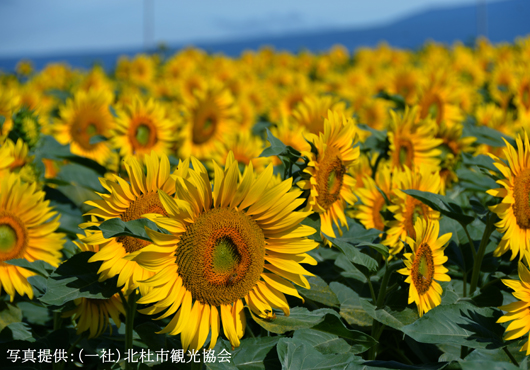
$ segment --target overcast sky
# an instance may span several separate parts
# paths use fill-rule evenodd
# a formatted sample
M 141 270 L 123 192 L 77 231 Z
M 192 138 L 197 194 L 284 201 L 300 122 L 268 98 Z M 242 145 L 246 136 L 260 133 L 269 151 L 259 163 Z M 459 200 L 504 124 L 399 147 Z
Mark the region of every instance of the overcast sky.
M 360 28 L 385 24 L 427 9 L 474 4 L 484 0 L 309 0 L 302 1 L 282 0 L 67 0 L 0 0 L 0 57 L 17 56 L 31 56 L 90 51 L 101 51 L 142 47 L 146 39 L 154 44 L 164 41 L 170 45 L 240 39 L 256 36 L 264 36 L 323 29 Z M 152 32 L 144 33 L 144 12 L 146 8 L 154 21 Z

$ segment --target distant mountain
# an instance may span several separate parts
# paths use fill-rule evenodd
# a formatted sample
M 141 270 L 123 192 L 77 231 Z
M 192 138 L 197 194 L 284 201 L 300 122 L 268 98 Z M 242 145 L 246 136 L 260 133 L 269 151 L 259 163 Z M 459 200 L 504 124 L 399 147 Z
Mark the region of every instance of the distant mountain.
M 473 5 L 451 8 L 440 8 L 428 10 L 402 19 L 387 25 L 362 29 L 336 30 L 323 30 L 310 33 L 283 35 L 285 36 L 255 38 L 229 42 L 207 43 L 198 43 L 194 45 L 210 52 L 221 52 L 231 56 L 237 56 L 243 51 L 249 49 L 255 50 L 264 45 L 271 45 L 277 49 L 295 52 L 303 48 L 316 52 L 326 50 L 335 44 L 341 44 L 352 50 L 361 46 L 374 46 L 383 40 L 395 47 L 406 48 L 418 48 L 428 40 L 450 44 L 458 40 L 465 42 L 473 41 L 477 34 L 478 7 Z M 530 34 L 530 0 L 511 0 L 487 3 L 487 37 L 492 42 L 512 42 L 516 37 Z M 87 68 L 96 62 L 101 64 L 106 68 L 112 68 L 120 55 L 134 55 L 143 50 L 119 50 L 105 53 L 97 52 L 75 55 L 55 55 L 31 58 L 38 70 L 50 62 L 64 61 L 75 67 Z M 20 58 L 0 58 L 0 69 L 11 72 Z M 170 52 L 175 52 L 185 45 L 171 45 Z

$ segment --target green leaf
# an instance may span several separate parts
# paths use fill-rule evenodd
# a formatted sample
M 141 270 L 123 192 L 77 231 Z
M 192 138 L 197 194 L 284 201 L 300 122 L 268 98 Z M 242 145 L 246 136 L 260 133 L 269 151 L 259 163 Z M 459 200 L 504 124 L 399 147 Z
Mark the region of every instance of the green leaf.
M 327 237 L 331 242 L 345 254 L 350 261 L 356 264 L 364 266 L 372 271 L 377 271 L 379 266 L 376 260 L 361 251 L 355 246 L 351 244 L 345 240 L 339 238 L 335 238 Z
M 108 239 L 113 237 L 128 236 L 148 241 L 151 241 L 145 229 L 146 227 L 156 231 L 161 230 L 156 225 L 156 224 L 149 220 L 144 218 L 133 220 L 126 222 L 118 218 L 115 218 L 104 221 L 101 225 L 88 227 L 92 230 L 101 230 L 105 238 Z
M 328 285 L 323 279 L 318 276 L 308 276 L 307 279 L 312 289 L 306 289 L 301 287 L 297 287 L 300 294 L 304 297 L 317 302 L 322 303 L 328 306 L 339 306 L 339 301 L 334 292 L 330 289 Z
M 323 354 L 334 354 L 347 353 L 350 351 L 351 347 L 345 340 L 335 335 L 315 330 L 309 329 L 302 329 L 294 332 L 293 338 L 303 340 L 309 343 L 318 351 Z
M 507 140 L 511 145 L 515 145 L 514 139 L 494 129 L 485 126 L 481 126 L 473 125 L 469 121 L 464 124 L 464 129 L 461 137 L 466 137 L 470 136 L 476 138 L 475 144 L 484 144 L 496 147 L 505 147 L 505 142 L 501 139 Z
M 317 369 L 322 370 L 331 369 L 336 370 L 349 368 L 352 363 L 361 363 L 365 361 L 351 353 L 339 354 L 323 354 L 316 350 L 310 343 L 298 338 L 283 338 L 279 340 L 277 347 L 278 354 L 283 370 L 306 370 Z
M 10 324 L 22 321 L 22 312 L 20 308 L 10 303 L 4 301 L 0 301 L 0 331 Z
M 28 324 L 21 322 L 15 322 L 10 324 L 3 328 L 0 332 L 0 343 L 4 343 L 9 342 L 13 340 L 18 340 L 31 342 L 35 341 L 31 332 L 31 329 Z
M 289 316 L 278 315 L 274 320 L 264 320 L 252 314 L 255 321 L 266 330 L 278 334 L 283 334 L 289 331 L 310 328 L 339 336 L 353 341 L 356 345 L 355 350 L 359 353 L 363 352 L 368 349 L 376 343 L 375 339 L 366 334 L 359 331 L 347 329 L 344 325 L 339 314 L 334 310 L 324 308 L 313 311 L 309 311 L 305 308 L 299 307 L 294 307 Z
M 234 350 L 228 349 L 232 354 L 231 363 L 239 369 L 242 370 L 251 370 L 279 368 L 279 364 L 275 347 L 280 337 L 276 336 L 277 337 L 269 337 L 249 338 L 241 340 L 240 346 Z
M 82 252 L 75 255 L 58 267 L 52 275 L 47 279 L 47 288 L 46 292 L 39 300 L 48 305 L 60 306 L 67 302 L 81 297 L 95 299 L 105 299 L 109 298 L 121 289 L 117 286 L 117 276 L 102 282 L 98 281 L 98 270 L 102 263 L 101 261 L 90 263 L 87 261 L 95 254 L 92 252 Z
M 405 193 L 419 200 L 433 209 L 450 218 L 455 220 L 464 225 L 469 224 L 474 221 L 474 217 L 470 216 L 464 214 L 460 206 L 452 201 L 448 197 L 441 195 L 428 192 L 419 191 L 419 190 L 410 189 L 408 190 L 401 190 Z
M 33 324 L 42 325 L 46 325 L 52 318 L 52 314 L 51 316 L 50 310 L 40 305 L 36 302 L 32 301 L 33 302 L 20 302 L 16 305 L 21 309 L 23 316 L 29 323 Z
M 469 361 L 466 356 L 465 361 L 459 361 L 462 370 L 518 370 L 520 369 L 511 363 L 507 362 L 475 361 Z
M 364 309 L 367 314 L 379 322 L 395 329 L 400 330 L 405 326 L 414 323 L 418 319 L 418 315 L 416 311 L 408 307 L 401 311 L 395 311 L 388 307 L 385 307 L 378 309 L 366 299 L 360 299 L 360 304 Z
M 503 314 L 499 310 L 490 308 L 479 308 L 472 305 L 468 302 L 460 302 L 454 304 L 437 306 L 413 323 L 401 328 L 402 331 L 418 342 L 437 344 L 449 344 L 465 346 L 472 348 L 483 348 L 492 349 L 504 346 L 502 338 L 505 329 L 500 325 L 496 323 L 497 319 Z
M 97 162 L 91 159 L 71 154 L 69 155 L 64 155 L 59 158 L 67 160 L 72 163 L 78 164 L 94 171 L 100 176 L 104 176 L 107 171 L 105 167 L 101 165 Z
M 269 141 L 270 145 L 269 147 L 265 148 L 261 154 L 260 153 L 259 157 L 264 157 L 277 156 L 287 151 L 287 146 L 284 144 L 272 134 L 268 128 L 266 128 L 267 136 L 267 140 Z
M 69 164 L 62 166 L 56 178 L 67 183 L 72 186 L 81 187 L 92 190 L 92 191 L 103 192 L 104 190 L 99 180 L 100 174 L 92 169 L 83 166 L 79 164 Z
M 362 300 L 357 293 L 350 288 L 338 282 L 332 282 L 330 285 L 331 290 L 336 294 L 340 302 L 340 315 L 351 325 L 363 326 L 364 327 L 371 326 L 373 321 L 371 316 L 368 315 L 360 302 Z
M 30 262 L 25 259 L 13 259 L 5 262 L 7 264 L 22 267 L 28 270 L 45 277 L 48 277 L 55 268 L 46 262 L 41 260 L 33 261 L 35 262 Z
M 345 254 L 340 254 L 335 261 L 335 265 L 340 268 L 344 270 L 341 274 L 342 276 L 360 281 L 364 283 L 367 283 L 366 275 L 361 272 L 354 264 L 352 264 Z

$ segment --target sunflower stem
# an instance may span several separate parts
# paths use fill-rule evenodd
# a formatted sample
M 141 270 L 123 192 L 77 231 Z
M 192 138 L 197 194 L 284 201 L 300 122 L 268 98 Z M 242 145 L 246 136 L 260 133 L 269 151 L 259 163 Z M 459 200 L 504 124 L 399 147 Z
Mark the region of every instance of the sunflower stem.
M 508 347 L 503 347 L 503 350 L 507 355 L 510 359 L 513 364 L 517 367 L 519 367 L 519 363 L 518 362 L 513 356 L 507 348 Z
M 467 271 L 464 271 L 463 274 L 463 296 L 464 298 L 467 297 Z
M 62 324 L 62 320 L 63 321 L 61 317 L 61 313 L 59 312 L 54 312 L 53 329 L 55 331 L 61 328 Z
M 462 225 L 467 237 L 471 252 L 472 252 L 473 258 L 475 261 L 476 257 L 476 253 L 474 245 L 472 238 L 471 238 L 466 225 L 462 224 Z
M 370 276 L 365 276 L 367 277 L 367 281 L 370 289 L 371 297 L 372 295 L 372 299 L 374 306 L 377 302 L 377 299 L 375 293 L 372 282 L 371 281 Z
M 134 290 L 130 293 L 126 307 L 127 307 L 126 325 L 125 330 L 126 328 L 125 339 L 125 352 L 128 353 L 130 352 L 128 351 L 133 349 L 133 332 L 134 318 L 136 310 L 136 290 Z M 132 369 L 131 363 L 127 362 L 126 365 L 126 369 Z
M 477 287 L 479 278 L 481 265 L 489 239 L 491 235 L 495 229 L 494 222 L 495 224 L 496 215 L 490 212 L 489 211 L 487 218 L 487 222 L 485 230 L 481 241 L 478 252 L 474 261 L 473 272 L 469 291 L 472 295 Z

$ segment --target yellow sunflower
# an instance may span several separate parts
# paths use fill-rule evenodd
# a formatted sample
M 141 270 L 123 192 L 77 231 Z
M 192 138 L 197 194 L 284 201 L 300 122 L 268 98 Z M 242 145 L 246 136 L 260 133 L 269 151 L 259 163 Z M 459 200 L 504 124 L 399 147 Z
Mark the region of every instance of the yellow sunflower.
M 186 158 L 192 155 L 202 160 L 210 157 L 211 151 L 215 149 L 216 142 L 222 142 L 227 140 L 227 137 L 235 133 L 238 126 L 237 121 L 238 115 L 238 111 L 233 98 L 229 91 L 221 85 L 216 84 L 212 84 L 209 88 L 195 92 L 194 98 L 186 103 L 184 115 L 184 128 L 181 134 L 182 144 L 180 148 L 180 157 Z
M 140 299 L 139 303 L 152 305 L 140 311 L 145 314 L 157 314 L 165 311 L 158 319 L 174 315 L 161 333 L 180 334 L 183 348 L 201 349 L 210 333 L 210 349 L 215 346 L 222 325 L 224 333 L 234 347 L 239 346 L 246 324 L 244 305 L 255 315 L 268 319 L 275 318 L 273 308 L 281 309 L 286 316 L 291 312 L 284 294 L 300 297 L 292 282 L 309 289 L 309 285 L 305 276 L 312 275 L 302 267 L 301 263 L 317 264 L 306 252 L 315 248 L 319 244 L 306 238 L 316 231 L 312 228 L 299 223 L 312 212 L 293 211 L 304 203 L 300 189 L 292 189 L 292 178 L 274 185 L 273 167 L 269 165 L 259 176 L 255 175 L 251 163 L 241 175 L 237 162 L 230 155 L 224 170 L 214 163 L 215 177 L 212 185 L 205 167 L 193 157 L 188 179 L 177 177 L 177 195 L 174 199 L 159 190 L 159 196 L 168 216 L 146 215 L 154 222 L 170 231 L 171 235 L 148 231 L 155 244 L 129 257 L 147 268 L 156 270 L 162 268 L 158 273 L 143 283 L 152 287 L 151 292 Z
M 0 143 L 8 135 L 13 125 L 12 116 L 19 107 L 20 105 L 20 96 L 14 91 L 10 89 L 0 88 L 0 114 L 4 119 L 3 123 L 0 127 Z
M 518 263 L 518 273 L 520 281 L 508 279 L 503 279 L 502 281 L 505 285 L 514 290 L 513 296 L 519 300 L 500 307 L 501 310 L 508 312 L 506 314 L 498 319 L 496 323 L 504 323 L 509 321 L 513 321 L 508 326 L 504 335 L 504 340 L 511 340 L 519 338 L 527 334 L 530 330 L 530 319 L 529 315 L 530 299 L 530 273 L 527 267 L 521 262 Z M 528 337 L 525 343 L 519 351 L 526 351 L 527 357 L 530 353 Z
M 138 98 L 136 98 L 131 105 L 126 105 L 116 110 L 117 115 L 116 122 L 116 127 L 111 140 L 112 146 L 119 149 L 121 156 L 126 157 L 136 155 L 140 157 L 153 151 L 160 155 L 169 155 L 171 152 L 171 148 L 176 138 L 176 122 L 167 117 L 164 107 L 159 103 L 152 99 L 145 102 Z
M 363 179 L 363 187 L 355 189 L 355 192 L 362 204 L 358 206 L 352 215 L 355 218 L 359 219 L 366 229 L 370 229 L 374 228 L 383 231 L 385 226 L 383 217 L 380 212 L 385 209 L 386 203 L 385 198 L 381 192 L 385 194 L 387 198 L 390 198 L 392 191 L 391 172 L 389 167 L 380 165 L 376 174 L 376 181 L 366 174 Z
M 403 170 L 394 170 L 392 181 L 393 194 L 391 198 L 392 205 L 387 208 L 393 213 L 395 220 L 388 222 L 387 238 L 381 243 L 388 246 L 390 254 L 394 255 L 400 252 L 403 247 L 403 242 L 407 236 L 416 238 L 414 224 L 418 218 L 433 220 L 439 218 L 439 212 L 435 211 L 420 201 L 408 195 L 400 190 L 405 190 L 412 189 L 434 193 L 439 193 L 441 188 L 441 179 L 438 171 L 433 172 L 431 168 L 423 167 L 415 170 L 414 171 L 405 166 Z
M 89 331 L 88 339 L 97 337 L 104 333 L 109 326 L 112 335 L 112 325 L 109 325 L 109 316 L 119 329 L 121 325 L 120 313 L 125 317 L 126 313 L 123 303 L 119 294 L 116 294 L 107 299 L 101 299 L 79 298 L 74 300 L 75 308 L 62 313 L 63 318 L 71 317 L 75 324 L 77 330 L 75 334 L 79 335 L 84 332 Z M 73 242 L 83 251 L 99 252 L 99 245 L 88 245 L 83 243 Z M 90 236 L 91 231 L 86 230 Z M 84 235 L 78 235 L 81 239 Z
M 412 253 L 404 253 L 405 268 L 398 270 L 399 273 L 407 276 L 405 282 L 410 283 L 408 303 L 415 302 L 417 306 L 420 317 L 427 312 L 441 303 L 442 288 L 438 282 L 451 281 L 450 277 L 447 275 L 448 269 L 442 265 L 449 259 L 444 254 L 444 248 L 452 236 L 452 233 L 447 233 L 439 237 L 440 226 L 438 221 L 419 219 L 414 226 L 416 238 L 407 237 L 407 244 L 412 248 Z
M 259 157 L 264 148 L 264 141 L 259 137 L 254 136 L 248 131 L 242 130 L 233 139 L 225 143 L 219 143 L 216 153 L 213 155 L 213 159 L 222 166 L 225 166 L 228 159 L 229 153 L 233 153 L 235 160 L 244 165 L 248 165 L 252 162 L 254 168 L 256 173 L 261 173 L 265 168 L 267 164 L 271 162 L 271 159 L 266 157 Z
M 41 260 L 46 262 L 55 267 L 60 263 L 61 252 L 64 242 L 64 234 L 55 232 L 59 226 L 59 218 L 49 205 L 49 201 L 44 201 L 45 193 L 36 189 L 36 184 L 23 183 L 18 175 L 4 171 L 0 175 L 0 288 L 6 291 L 12 302 L 17 292 L 20 296 L 27 295 L 31 300 L 33 296 L 33 290 L 27 278 L 36 274 L 26 269 L 4 263 L 10 259 L 24 258 L 30 262 Z
M 130 183 L 115 174 L 113 180 L 100 177 L 100 182 L 110 194 L 100 194 L 101 200 L 89 201 L 85 204 L 96 207 L 86 214 L 97 217 L 103 221 L 92 221 L 79 225 L 84 228 L 100 224 L 104 221 L 113 218 L 121 218 L 124 222 L 138 219 L 147 213 L 154 213 L 167 214 L 158 198 L 157 191 L 160 189 L 171 195 L 175 193 L 175 181 L 170 175 L 170 166 L 168 158 L 163 155 L 160 160 L 155 152 L 144 157 L 146 172 L 135 157 L 123 161 Z M 79 239 L 84 243 L 91 245 L 99 245 L 100 249 L 88 262 L 103 261 L 98 272 L 102 281 L 118 275 L 118 286 L 124 285 L 123 289 L 127 294 L 138 287 L 143 295 L 147 292 L 147 288 L 137 283 L 152 276 L 153 272 L 145 270 L 135 262 L 123 258 L 129 254 L 141 249 L 150 244 L 146 241 L 127 236 L 105 239 L 101 231 L 97 231 Z
M 436 139 L 437 125 L 433 120 L 428 119 L 420 120 L 418 114 L 418 107 L 407 108 L 404 113 L 400 115 L 393 111 L 390 112 L 392 119 L 388 132 L 388 138 L 390 142 L 389 153 L 393 167 L 400 168 L 406 166 L 410 168 L 427 167 L 434 169 L 439 168 L 440 160 L 438 157 L 442 152 L 437 147 L 442 143 L 442 139 Z
M 346 107 L 346 104 L 338 99 L 329 95 L 324 96 L 308 96 L 302 100 L 294 110 L 292 114 L 294 121 L 305 128 L 310 132 L 317 135 L 324 131 L 324 121 L 329 110 L 339 112 L 348 117 L 353 115 Z
M 328 111 L 328 117 L 324 121 L 324 133 L 320 133 L 320 136 L 313 135 L 308 138 L 316 147 L 318 154 L 307 152 L 303 153 L 310 160 L 304 172 L 311 177 L 307 180 L 303 180 L 297 183 L 303 189 L 311 190 L 308 200 L 308 206 L 320 215 L 322 233 L 331 237 L 336 237 L 333 227 L 333 222 L 338 228 L 340 233 L 342 233 L 339 223 L 343 226 L 348 226 L 344 212 L 345 203 L 353 204 L 357 199 L 352 191 L 356 180 L 348 174 L 349 167 L 353 165 L 358 158 L 360 153 L 359 146 L 354 146 L 356 142 L 356 126 L 352 118 L 347 118 L 341 113 Z
M 90 144 L 90 140 L 93 136 L 98 135 L 109 137 L 114 124 L 114 119 L 109 109 L 109 105 L 112 103 L 113 99 L 112 93 L 105 91 L 98 91 L 92 90 L 88 92 L 79 91 L 75 94 L 74 98 L 67 101 L 65 105 L 60 108 L 60 119 L 55 122 L 55 138 L 63 145 L 70 144 L 71 153 L 92 159 L 103 165 L 112 152 L 106 142 L 101 142 L 94 144 Z
M 511 250 L 512 261 L 519 253 L 519 259 L 525 258 L 529 262 L 530 240 L 530 204 L 529 200 L 530 158 L 530 144 L 526 131 L 523 138 L 519 134 L 516 140 L 517 150 L 507 142 L 503 150 L 507 163 L 490 153 L 490 157 L 494 160 L 494 164 L 505 178 L 497 181 L 501 188 L 493 189 L 486 192 L 495 197 L 503 198 L 500 204 L 489 207 L 491 211 L 497 214 L 500 220 L 496 225 L 498 231 L 504 235 L 494 252 L 494 256 L 498 257 Z
M 270 128 L 271 132 L 273 136 L 279 139 L 282 143 L 295 149 L 301 153 L 304 152 L 310 151 L 310 146 L 306 140 L 305 141 L 305 136 L 310 133 L 302 126 L 290 121 L 285 117 L 276 125 Z M 280 158 L 274 155 L 273 160 L 273 165 L 279 165 L 281 162 Z

